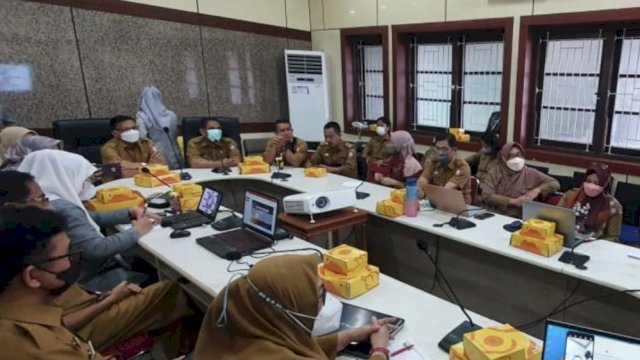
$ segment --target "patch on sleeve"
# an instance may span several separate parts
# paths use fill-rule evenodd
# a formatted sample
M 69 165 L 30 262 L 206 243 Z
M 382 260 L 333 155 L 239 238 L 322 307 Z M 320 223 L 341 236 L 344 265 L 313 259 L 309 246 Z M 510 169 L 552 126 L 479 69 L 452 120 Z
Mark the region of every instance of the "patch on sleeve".
M 232 150 L 235 149 L 235 145 L 230 145 L 230 149 Z
M 461 172 L 460 169 L 457 169 L 455 173 L 456 176 L 460 176 Z

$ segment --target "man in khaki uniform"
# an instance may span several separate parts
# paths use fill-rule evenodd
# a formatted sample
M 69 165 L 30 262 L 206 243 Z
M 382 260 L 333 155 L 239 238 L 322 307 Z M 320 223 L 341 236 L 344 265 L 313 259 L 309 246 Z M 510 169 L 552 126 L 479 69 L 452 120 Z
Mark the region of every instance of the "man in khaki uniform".
M 122 177 L 131 177 L 135 175 L 139 169 L 147 164 L 167 164 L 164 155 L 157 150 L 152 140 L 140 137 L 135 120 L 129 116 L 119 115 L 111 119 L 112 134 L 113 138 L 104 144 L 101 149 L 102 164 L 120 164 L 122 171 Z
M 290 121 L 287 119 L 280 119 L 275 122 L 275 130 L 276 136 L 269 141 L 264 152 L 263 157 L 264 161 L 269 164 L 275 164 L 277 159 L 284 165 L 298 167 L 303 165 L 306 159 L 308 147 L 306 142 L 299 138 L 293 136 L 293 130 Z
M 323 167 L 329 172 L 338 174 L 354 178 L 357 178 L 356 156 L 356 150 L 352 143 L 342 141 L 341 134 L 341 130 L 339 124 L 335 122 L 328 122 L 324 127 L 324 132 L 325 142 L 319 146 L 313 156 L 306 162 L 305 167 L 316 166 Z
M 189 140 L 187 147 L 187 158 L 192 168 L 219 168 L 237 166 L 241 161 L 241 155 L 237 144 L 233 139 L 223 136 L 220 124 L 216 119 L 212 118 L 202 120 L 200 131 L 201 136 Z
M 390 120 L 385 117 L 380 117 L 377 121 L 376 136 L 372 137 L 364 149 L 362 155 L 368 163 L 382 162 L 388 160 L 389 156 L 387 149 L 390 143 L 390 133 L 391 127 Z
M 455 137 L 448 133 L 438 134 L 435 138 L 435 148 L 437 152 L 437 158 L 425 161 L 425 168 L 418 181 L 419 185 L 424 195 L 424 185 L 429 184 L 462 191 L 466 203 L 471 204 L 470 167 L 464 160 L 457 157 L 457 143 Z

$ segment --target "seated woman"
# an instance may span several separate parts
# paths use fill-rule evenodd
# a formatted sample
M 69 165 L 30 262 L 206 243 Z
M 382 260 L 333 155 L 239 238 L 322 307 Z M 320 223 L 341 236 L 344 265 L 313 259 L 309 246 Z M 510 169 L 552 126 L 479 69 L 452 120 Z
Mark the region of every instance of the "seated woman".
M 411 135 L 406 131 L 396 131 L 390 134 L 390 142 L 387 151 L 390 156 L 386 165 L 388 168 L 388 175 L 383 175 L 383 173 L 374 173 L 374 181 L 380 184 L 397 188 L 403 188 L 405 183 L 408 178 L 418 178 L 422 171 L 422 167 L 419 162 L 415 157 L 416 152 L 415 143 Z
M 559 190 L 560 185 L 557 180 L 535 169 L 525 166 L 524 149 L 520 144 L 513 142 L 502 147 L 499 165 L 491 169 L 481 184 L 482 194 L 485 204 L 492 210 L 507 215 L 520 217 L 522 212 L 522 204 L 526 201 L 532 201 L 540 196 L 545 197 Z
M 27 155 L 20 166 L 19 171 L 29 173 L 34 176 L 37 183 L 46 197 L 51 203 L 53 210 L 65 218 L 65 230 L 70 238 L 72 251 L 83 250 L 83 261 L 74 263 L 65 276 L 71 279 L 85 282 L 112 265 L 111 257 L 136 245 L 140 237 L 151 231 L 154 225 L 150 218 L 151 214 L 145 215 L 143 208 L 135 208 L 96 213 L 87 211 L 82 203 L 95 196 L 96 190 L 92 183 L 92 175 L 98 170 L 82 156 L 59 150 L 41 150 Z M 129 223 L 133 224 L 130 229 L 108 236 L 103 236 L 99 228 Z M 95 289 L 111 289 L 121 281 L 129 279 L 112 278 L 99 283 L 95 283 L 88 287 Z
M 604 239 L 614 241 L 618 241 L 622 222 L 622 206 L 614 197 L 610 195 L 611 187 L 613 181 L 609 167 L 604 164 L 593 164 L 586 172 L 587 177 L 581 187 L 570 190 L 566 192 L 559 202 L 558 206 L 573 209 L 576 216 L 576 226 L 579 233 L 600 239 Z
M 17 143 L 7 149 L 4 154 L 4 161 L 0 167 L 0 171 L 12 170 L 16 170 L 27 155 L 32 152 L 47 149 L 62 149 L 62 141 L 57 139 L 50 138 L 50 137 L 34 135 L 21 138 Z
M 475 167 L 477 170 L 474 175 L 482 182 L 490 170 L 494 167 L 499 164 L 500 160 L 499 158 L 501 149 L 501 145 L 498 138 L 495 133 L 488 131 L 481 135 L 481 148 L 477 153 L 466 158 L 465 160 L 473 170 Z
M 15 126 L 11 126 L 5 128 L 0 131 L 0 161 L 4 161 L 4 154 L 6 150 L 12 146 L 18 141 L 24 137 L 39 135 L 34 131 L 23 127 Z
M 339 307 L 333 306 L 336 300 L 327 294 L 317 273 L 317 268 L 320 258 L 316 255 L 280 255 L 262 260 L 252 267 L 248 275 L 231 282 L 214 300 L 207 312 L 199 334 L 194 355 L 195 360 L 217 359 L 221 360 L 244 359 L 280 360 L 311 359 L 334 359 L 338 351 L 343 349 L 351 342 L 359 342 L 369 339 L 374 350 L 370 359 L 381 360 L 387 359 L 384 350 L 389 342 L 392 319 L 372 319 L 372 325 L 326 334 L 339 328 Z

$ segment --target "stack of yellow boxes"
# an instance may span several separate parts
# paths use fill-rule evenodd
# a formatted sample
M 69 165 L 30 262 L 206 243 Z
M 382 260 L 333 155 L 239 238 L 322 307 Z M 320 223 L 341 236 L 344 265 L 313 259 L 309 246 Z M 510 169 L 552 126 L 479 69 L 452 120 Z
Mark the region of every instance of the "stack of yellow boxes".
M 404 203 L 406 195 L 406 189 L 398 189 L 391 191 L 391 198 L 376 202 L 376 213 L 382 215 L 394 218 L 400 216 L 404 214 Z
M 493 327 L 489 327 L 465 334 L 462 342 L 450 347 L 449 360 L 541 360 L 542 354 L 542 348 L 525 334 L 517 330 L 508 324 Z
M 304 175 L 307 177 L 314 177 L 318 178 L 326 176 L 326 172 L 327 173 L 325 168 L 317 167 L 309 167 L 304 169 Z
M 449 131 L 451 134 L 455 136 L 457 142 L 470 142 L 470 136 L 469 134 L 465 134 L 465 130 L 461 128 L 450 128 Z
M 138 193 L 125 186 L 111 188 L 98 190 L 96 194 L 96 197 L 88 201 L 86 205 L 87 209 L 98 212 L 118 210 L 123 209 L 127 209 L 132 207 L 143 206 L 145 201 L 144 197 Z
M 529 219 L 523 223 L 522 228 L 512 234 L 510 242 L 511 246 L 518 248 L 537 254 L 548 257 L 552 256 L 562 249 L 564 240 L 563 235 L 555 233 L 555 223 L 537 219 Z
M 151 174 L 145 173 L 140 170 L 134 177 L 134 181 L 136 186 L 143 187 L 148 187 L 148 188 L 160 186 L 164 184 L 154 177 L 162 179 L 165 183 L 170 184 L 177 183 L 181 181 L 179 172 L 171 172 L 168 167 L 169 166 L 158 164 L 150 164 L 146 166 L 149 170 Z M 155 175 L 155 177 L 151 175 Z
M 245 156 L 244 161 L 238 164 L 238 169 L 240 174 L 254 174 L 267 173 L 271 170 L 269 164 L 265 163 L 262 156 Z
M 196 210 L 201 196 L 203 191 L 202 186 L 194 183 L 185 183 L 183 184 L 177 184 L 173 186 L 173 190 L 177 195 L 180 202 L 181 211 L 194 211 Z
M 361 295 L 375 287 L 379 284 L 379 268 L 368 264 L 368 257 L 367 252 L 344 244 L 327 251 L 324 255 L 324 263 L 318 266 L 318 272 L 320 277 L 323 281 L 327 291 L 347 299 L 351 299 Z

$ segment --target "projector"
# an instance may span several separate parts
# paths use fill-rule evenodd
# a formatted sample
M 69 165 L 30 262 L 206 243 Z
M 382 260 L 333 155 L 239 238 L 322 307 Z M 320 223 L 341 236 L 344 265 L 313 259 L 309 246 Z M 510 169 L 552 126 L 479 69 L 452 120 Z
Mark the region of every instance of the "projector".
M 356 192 L 352 189 L 342 189 L 333 191 L 314 193 L 305 193 L 287 196 L 283 199 L 284 211 L 291 214 L 305 214 L 310 215 L 328 212 L 355 205 L 356 199 Z

